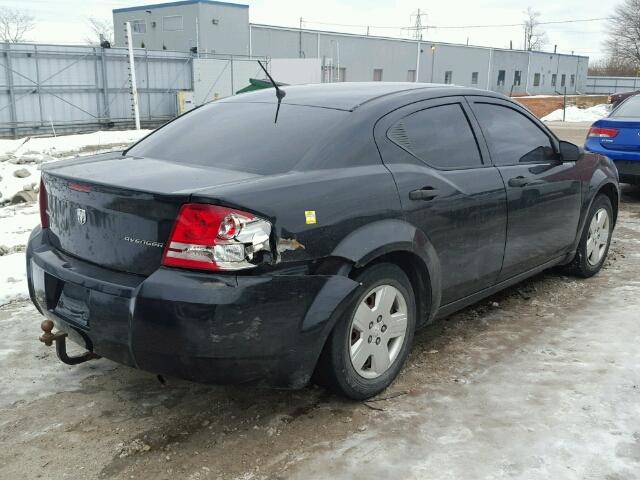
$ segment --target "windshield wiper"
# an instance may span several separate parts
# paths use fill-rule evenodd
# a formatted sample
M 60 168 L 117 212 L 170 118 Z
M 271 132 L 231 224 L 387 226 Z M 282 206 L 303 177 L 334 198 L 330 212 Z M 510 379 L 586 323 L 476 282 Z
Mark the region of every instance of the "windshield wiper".
M 277 123 L 278 116 L 281 103 L 282 99 L 285 97 L 286 93 L 284 90 L 280 89 L 278 85 L 271 76 L 261 61 L 257 60 L 258 63 L 270 81 L 273 85 L 276 91 L 276 96 L 278 101 L 277 106 L 274 123 Z

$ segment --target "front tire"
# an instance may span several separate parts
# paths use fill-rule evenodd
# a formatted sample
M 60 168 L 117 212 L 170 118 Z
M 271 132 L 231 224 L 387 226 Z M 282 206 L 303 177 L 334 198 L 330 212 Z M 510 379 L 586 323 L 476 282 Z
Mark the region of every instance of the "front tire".
M 589 212 L 575 258 L 568 267 L 570 273 L 586 278 L 593 276 L 600 271 L 606 259 L 610 245 L 613 228 L 613 211 L 611 202 L 607 196 L 603 194 L 599 194 L 595 199 Z
M 358 274 L 354 279 L 361 284 L 361 293 L 354 301 L 338 321 L 327 341 L 316 370 L 316 380 L 330 390 L 355 400 L 362 400 L 375 396 L 389 386 L 398 375 L 408 355 L 413 341 L 416 319 L 416 306 L 415 297 L 411 283 L 405 273 L 395 264 L 381 263 L 374 265 Z

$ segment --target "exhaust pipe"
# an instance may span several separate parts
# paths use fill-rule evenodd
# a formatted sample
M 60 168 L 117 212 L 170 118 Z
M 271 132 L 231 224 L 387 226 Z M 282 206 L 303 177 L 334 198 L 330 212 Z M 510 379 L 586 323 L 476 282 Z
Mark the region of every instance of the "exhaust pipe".
M 53 321 L 46 319 L 41 324 L 41 328 L 44 332 L 38 339 L 47 346 L 51 346 L 55 341 L 56 347 L 56 353 L 59 359 L 64 363 L 70 365 L 76 365 L 91 360 L 98 359 L 101 357 L 90 350 L 79 356 L 68 356 L 66 349 L 66 338 L 68 334 L 60 331 L 54 334 L 52 332 L 54 325 Z

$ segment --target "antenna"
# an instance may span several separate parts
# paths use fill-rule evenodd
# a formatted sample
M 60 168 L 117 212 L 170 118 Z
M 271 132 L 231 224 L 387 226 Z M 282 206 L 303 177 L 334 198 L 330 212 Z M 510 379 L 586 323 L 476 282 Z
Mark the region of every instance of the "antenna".
M 277 123 L 278 115 L 282 99 L 285 97 L 286 93 L 285 91 L 280 89 L 278 85 L 271 76 L 263 64 L 259 59 L 258 63 L 270 81 L 273 85 L 276 91 L 276 96 L 278 101 L 276 113 L 274 123 Z

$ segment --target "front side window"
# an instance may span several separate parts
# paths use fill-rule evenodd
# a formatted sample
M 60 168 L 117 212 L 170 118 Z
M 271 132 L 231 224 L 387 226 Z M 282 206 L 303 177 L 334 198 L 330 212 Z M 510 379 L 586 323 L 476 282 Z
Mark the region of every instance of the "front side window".
M 163 31 L 179 31 L 183 30 L 183 17 L 180 15 L 176 15 L 172 16 L 163 16 Z
M 130 22 L 131 26 L 132 32 L 134 34 L 142 34 L 146 33 L 146 24 L 144 20 L 134 20 Z
M 550 138 L 531 120 L 520 112 L 505 106 L 483 103 L 475 103 L 475 109 L 478 120 L 488 142 L 494 164 L 498 166 L 515 165 L 526 163 L 541 163 L 555 159 L 555 153 Z
M 387 135 L 390 140 L 430 166 L 442 169 L 454 169 L 480 167 L 482 163 L 476 140 L 465 113 L 459 103 L 428 108 L 411 114 L 399 121 L 390 128 Z
M 504 70 L 499 70 L 498 72 L 498 76 L 497 85 L 500 86 L 504 86 L 505 84 L 506 71 Z

